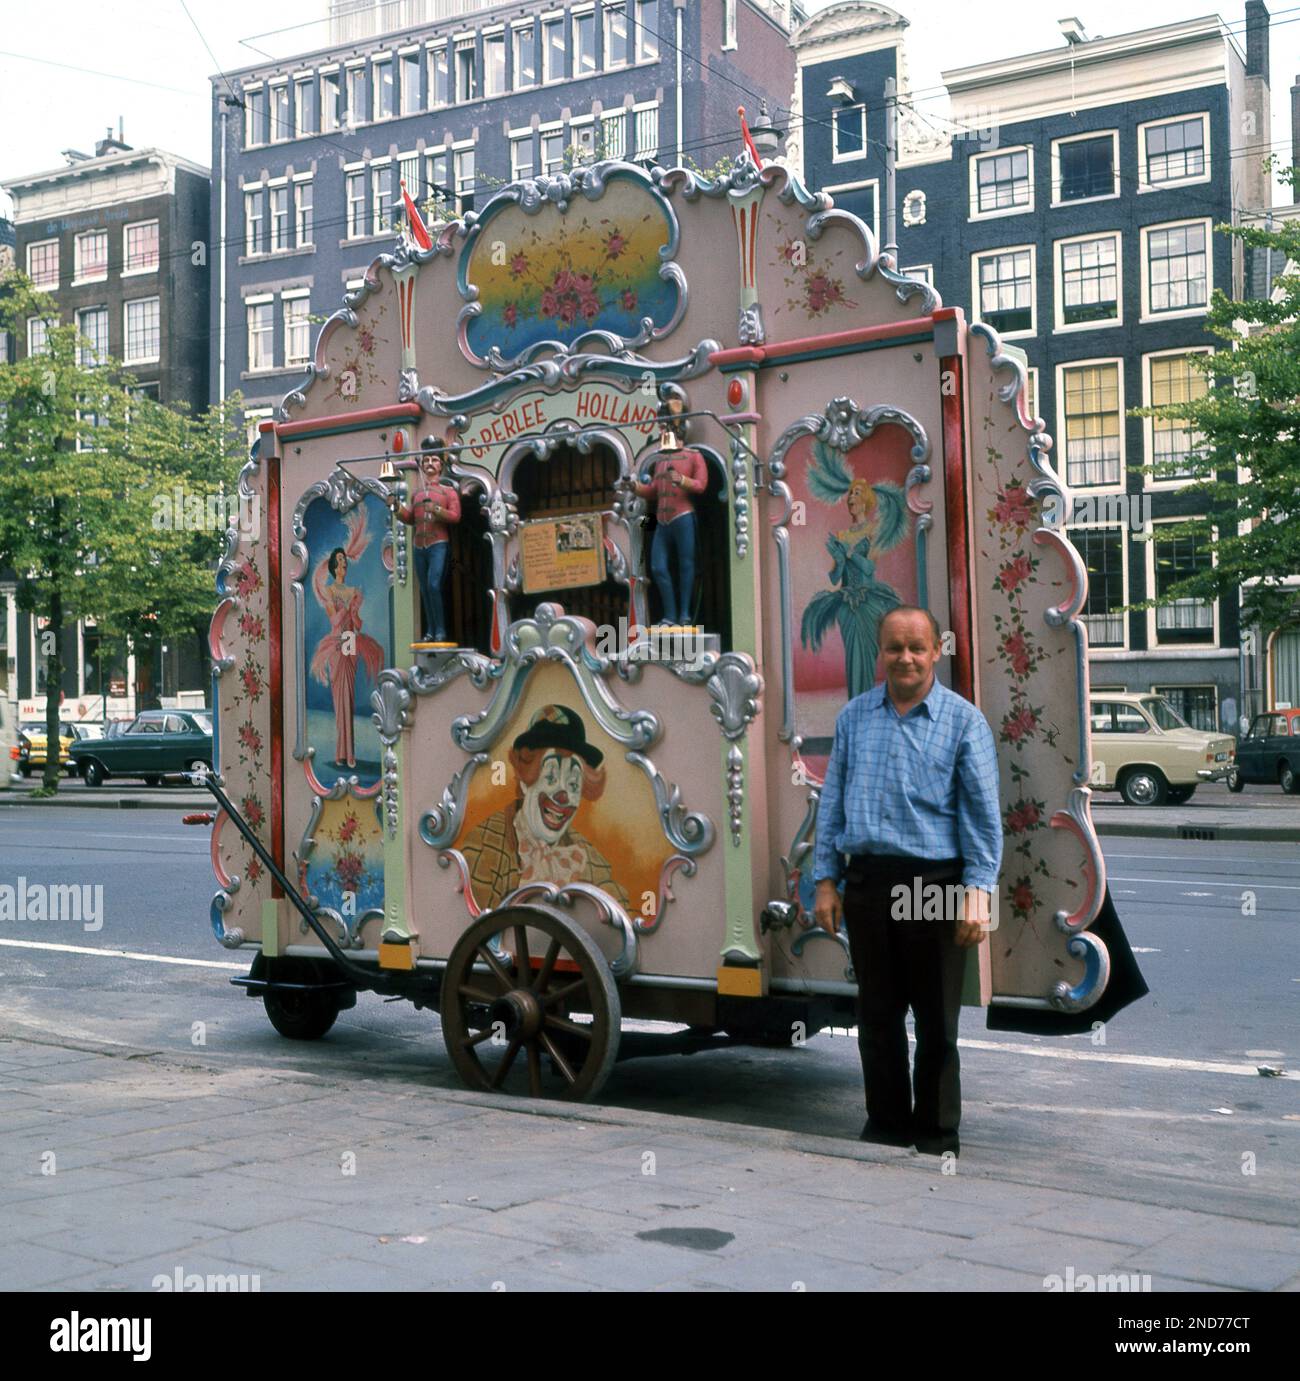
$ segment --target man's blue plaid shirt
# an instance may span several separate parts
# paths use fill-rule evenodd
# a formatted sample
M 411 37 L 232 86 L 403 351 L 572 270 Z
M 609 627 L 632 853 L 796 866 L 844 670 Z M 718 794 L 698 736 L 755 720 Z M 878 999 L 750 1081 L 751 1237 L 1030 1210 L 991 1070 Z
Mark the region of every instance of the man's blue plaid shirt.
M 814 860 L 814 880 L 841 878 L 843 853 L 898 854 L 931 859 L 963 858 L 963 885 L 994 892 L 1003 855 L 998 770 L 993 734 L 979 709 L 936 681 L 925 699 L 901 718 L 888 698 L 883 682 L 849 702 L 837 716 L 832 751 L 820 796 Z

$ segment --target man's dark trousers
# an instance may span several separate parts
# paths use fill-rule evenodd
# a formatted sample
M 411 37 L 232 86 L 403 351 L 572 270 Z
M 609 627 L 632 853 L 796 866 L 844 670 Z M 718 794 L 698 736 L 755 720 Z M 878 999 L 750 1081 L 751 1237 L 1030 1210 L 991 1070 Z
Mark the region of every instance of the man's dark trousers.
M 963 914 L 944 904 L 942 920 L 926 920 L 912 914 L 917 893 L 913 885 L 946 887 L 961 882 L 962 860 L 932 861 L 894 856 L 850 857 L 843 905 L 853 964 L 859 986 L 858 1005 L 859 1046 L 863 1068 L 869 1121 L 873 1132 L 914 1140 L 956 1141 L 961 1105 L 957 1036 L 967 953 L 955 941 L 956 922 Z M 906 1017 L 909 1006 L 914 1014 L 917 1041 L 913 1084 L 909 1083 Z M 906 919 L 893 919 L 897 887 L 907 889 Z

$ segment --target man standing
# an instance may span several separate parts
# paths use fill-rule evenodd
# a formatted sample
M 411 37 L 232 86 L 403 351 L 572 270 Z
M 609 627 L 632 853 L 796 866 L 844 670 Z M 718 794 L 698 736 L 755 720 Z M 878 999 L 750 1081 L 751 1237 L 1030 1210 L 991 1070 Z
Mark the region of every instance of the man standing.
M 814 867 L 816 922 L 834 935 L 843 915 L 859 989 L 858 1022 L 868 1117 L 860 1139 L 892 1145 L 913 1145 L 926 1154 L 959 1153 L 960 1088 L 957 1034 L 967 949 L 984 941 L 1003 852 L 997 762 L 992 732 L 978 708 L 938 683 L 933 672 L 940 655 L 939 625 L 927 610 L 901 605 L 882 616 L 879 635 L 886 680 L 850 701 L 837 716 L 833 746 L 820 799 Z M 905 1020 L 909 1006 L 915 1015 L 916 1056 L 910 1083 Z M 961 905 L 917 909 L 914 899 L 961 896 Z M 846 882 L 842 904 L 838 888 L 842 873 Z
M 423 636 L 426 641 L 445 642 L 447 638 L 443 596 L 450 537 L 448 524 L 459 522 L 461 515 L 459 493 L 455 486 L 441 482 L 442 466 L 441 447 L 425 452 L 420 463 L 424 485 L 414 492 L 410 505 L 400 505 L 395 494 L 388 500 L 401 522 L 413 527 L 415 571 L 422 598 L 424 627 Z

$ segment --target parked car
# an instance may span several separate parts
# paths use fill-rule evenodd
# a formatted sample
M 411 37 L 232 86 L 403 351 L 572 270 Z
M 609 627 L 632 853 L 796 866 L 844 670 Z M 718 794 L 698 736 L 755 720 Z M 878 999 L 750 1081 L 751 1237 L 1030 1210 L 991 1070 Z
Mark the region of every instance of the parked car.
M 1248 732 L 1238 743 L 1234 769 L 1228 780 L 1229 790 L 1240 793 L 1245 784 L 1278 784 L 1286 794 L 1300 794 L 1300 709 L 1282 709 L 1256 715 Z
M 1103 790 L 1118 790 L 1128 805 L 1180 804 L 1190 799 L 1200 782 L 1231 779 L 1235 747 L 1232 736 L 1193 730 L 1163 697 L 1155 694 L 1107 692 L 1091 696 L 1092 787 Z
M 88 786 L 96 787 L 109 777 L 143 779 L 147 785 L 160 785 L 164 776 L 209 769 L 213 760 L 212 721 L 209 711 L 169 710 L 150 710 L 140 713 L 123 734 L 78 742 L 71 749 L 72 762 Z
M 46 725 L 44 721 L 26 721 L 19 724 L 17 751 L 18 770 L 23 777 L 31 777 L 39 768 L 42 772 L 46 764 L 47 752 Z M 70 776 L 76 771 L 70 760 L 70 749 L 75 737 L 69 722 L 60 722 L 59 763 Z

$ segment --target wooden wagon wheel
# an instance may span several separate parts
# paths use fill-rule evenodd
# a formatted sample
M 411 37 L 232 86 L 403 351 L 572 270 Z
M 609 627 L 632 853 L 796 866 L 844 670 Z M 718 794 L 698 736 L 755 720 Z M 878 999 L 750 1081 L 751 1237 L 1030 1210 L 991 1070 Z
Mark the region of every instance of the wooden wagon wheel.
M 499 1089 L 522 1053 L 527 1068 L 529 1093 L 535 1097 L 545 1096 L 542 1056 L 549 1057 L 564 1084 L 558 1096 L 576 1101 L 596 1097 L 616 1062 L 622 1006 L 607 959 L 585 930 L 575 921 L 550 906 L 529 904 L 500 909 L 480 916 L 460 937 L 448 961 L 442 988 L 441 1020 L 447 1051 L 467 1086 L 489 1090 Z M 529 953 L 528 929 L 545 934 L 548 943 L 539 958 Z M 488 943 L 499 933 L 514 956 L 500 956 Z M 573 1012 L 591 1014 L 590 1022 L 570 1019 Z

